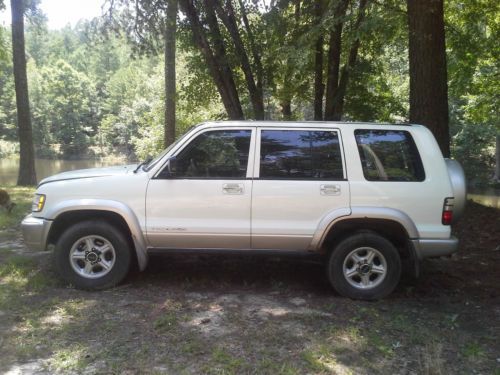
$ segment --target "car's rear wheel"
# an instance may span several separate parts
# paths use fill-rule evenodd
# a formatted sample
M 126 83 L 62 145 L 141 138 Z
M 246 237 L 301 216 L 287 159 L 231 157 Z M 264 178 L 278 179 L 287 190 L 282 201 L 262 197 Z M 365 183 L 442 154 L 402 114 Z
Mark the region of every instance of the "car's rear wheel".
M 68 228 L 60 237 L 55 246 L 55 257 L 56 269 L 64 280 L 78 288 L 85 289 L 103 289 L 111 287 L 122 281 L 129 271 L 132 255 L 130 244 L 123 232 L 107 222 L 101 221 L 84 221 L 76 224 Z
M 383 298 L 392 292 L 398 284 L 401 273 L 401 262 L 399 254 L 394 245 L 387 239 L 373 232 L 359 232 L 345 239 L 336 246 L 330 254 L 327 265 L 327 276 L 334 289 L 343 296 L 354 299 L 373 300 Z

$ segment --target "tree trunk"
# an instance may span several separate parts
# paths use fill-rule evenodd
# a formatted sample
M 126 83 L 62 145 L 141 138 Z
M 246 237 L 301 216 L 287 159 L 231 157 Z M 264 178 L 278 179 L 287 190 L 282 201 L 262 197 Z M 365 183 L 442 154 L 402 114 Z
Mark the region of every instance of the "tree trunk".
M 323 77 L 323 44 L 324 40 L 321 30 L 320 35 L 317 40 L 315 46 L 315 70 L 314 93 L 314 120 L 319 121 L 323 119 L 323 112 L 322 107 L 324 90 Z M 316 26 L 320 26 L 323 11 L 322 6 L 322 0 L 315 0 L 315 20 Z
M 13 65 L 15 85 L 18 126 L 18 134 L 20 145 L 20 162 L 18 179 L 17 184 L 23 186 L 32 185 L 36 185 L 36 178 L 33 141 L 29 102 L 26 63 L 24 33 L 24 9 L 23 0 L 11 0 L 12 28 Z
M 350 72 L 354 69 L 357 59 L 360 43 L 359 35 L 354 40 L 350 49 L 347 63 L 342 69 L 338 86 L 332 102 L 333 104 L 333 110 L 332 119 L 335 121 L 340 121 L 342 117 L 343 113 L 344 101 L 350 74 Z M 368 5 L 368 0 L 361 0 L 359 6 L 358 15 L 354 27 L 354 32 L 358 33 L 360 26 L 364 19 L 367 3 Z
M 342 33 L 344 20 L 349 2 L 349 0 L 340 0 L 336 6 L 334 13 L 334 24 L 333 28 L 330 32 L 328 58 L 327 78 L 326 89 L 326 98 L 324 118 L 326 121 L 333 120 L 334 106 L 334 97 L 337 91 L 339 83 L 339 77 L 341 54 L 341 47 Z
M 284 99 L 280 104 L 282 109 L 281 109 L 283 120 L 288 121 L 292 119 L 291 102 L 291 100 L 289 99 Z
M 410 98 L 410 122 L 422 124 L 428 127 L 433 133 L 436 138 L 444 156 L 449 158 L 450 152 L 447 75 L 444 21 L 443 0 L 407 0 L 409 35 Z
M 495 179 L 496 181 L 500 181 L 500 135 L 497 135 L 496 138 L 496 160 Z
M 190 24 L 194 42 L 204 57 L 210 74 L 221 97 L 221 99 L 229 118 L 235 120 L 243 118 L 243 113 L 239 99 L 235 100 L 234 95 L 235 91 L 237 96 L 236 88 L 232 76 L 232 72 L 229 81 L 219 62 L 210 45 L 204 28 L 201 23 L 196 9 L 193 4 L 192 0 L 180 0 L 179 3 Z M 228 82 L 230 87 L 232 82 L 233 88 L 228 87 Z
M 294 95 L 293 76 L 294 70 L 295 68 L 292 64 L 293 61 L 291 55 L 289 54 L 286 60 L 285 73 L 283 79 L 283 84 L 282 91 L 280 97 L 280 104 L 282 108 L 282 116 L 283 120 L 291 120 L 292 116 L 291 103 Z M 298 37 L 298 32 L 300 19 L 301 9 L 301 0 L 295 0 L 294 11 L 294 23 L 292 33 L 292 45 Z
M 175 141 L 176 117 L 176 66 L 175 62 L 176 48 L 176 32 L 177 4 L 177 0 L 167 0 L 167 11 L 164 40 L 165 42 L 165 114 L 164 141 L 164 147 L 167 147 Z
M 229 63 L 225 49 L 223 38 L 219 26 L 213 5 L 213 0 L 205 0 L 206 21 L 208 25 L 213 46 L 215 60 L 222 74 L 221 77 L 232 105 L 232 109 L 231 114 L 227 113 L 231 118 L 236 120 L 244 118 L 242 109 L 232 70 Z
M 264 120 L 264 107 L 262 91 L 256 84 L 254 76 L 246 50 L 240 35 L 234 11 L 231 0 L 227 0 L 226 3 L 225 9 L 222 8 L 218 0 L 211 0 L 210 2 L 216 10 L 217 14 L 228 30 L 235 47 L 236 55 L 238 56 L 242 70 L 244 74 L 254 114 L 254 119 L 259 120 Z
M 240 9 L 242 18 L 246 31 L 250 45 L 251 50 L 254 63 L 256 68 L 257 86 L 257 90 L 263 94 L 263 69 L 261 59 L 261 55 L 257 46 L 255 42 L 255 39 L 247 17 L 246 10 L 243 0 L 239 0 Z

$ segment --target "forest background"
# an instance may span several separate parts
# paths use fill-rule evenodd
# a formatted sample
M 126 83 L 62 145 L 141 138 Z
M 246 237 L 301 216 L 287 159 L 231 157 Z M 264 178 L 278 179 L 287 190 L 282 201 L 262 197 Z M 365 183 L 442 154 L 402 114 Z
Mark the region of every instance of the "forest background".
M 341 119 L 349 121 L 406 122 L 410 119 L 409 92 L 408 19 L 406 3 L 394 0 L 366 1 L 251 1 L 223 2 L 206 0 L 198 2 L 182 1 L 177 15 L 175 32 L 176 108 L 175 137 L 179 136 L 201 121 L 234 118 L 277 120 Z M 26 9 L 25 32 L 28 82 L 34 145 L 36 157 L 70 159 L 119 157 L 134 161 L 158 153 L 165 145 L 165 37 L 166 1 L 123 1 L 103 1 L 103 16 L 58 30 L 48 30 L 46 16 L 37 8 L 37 1 L 28 2 Z M 495 172 L 495 141 L 500 131 L 498 112 L 500 91 L 499 68 L 500 15 L 498 2 L 491 0 L 449 0 L 444 2 L 449 122 L 451 155 L 463 164 L 471 185 L 492 184 Z M 12 61 L 11 29 L 1 26 L 0 31 L 0 158 L 19 154 L 15 91 Z M 219 68 L 228 72 L 236 93 L 223 95 L 200 45 L 200 30 L 215 52 L 219 51 Z M 327 87 L 332 61 L 337 60 L 336 90 Z M 332 51 L 332 38 L 336 35 L 339 52 Z M 236 20 L 237 37 L 232 31 L 232 20 Z M 230 18 L 226 7 L 229 2 L 234 16 Z M 200 21 L 198 36 L 194 27 L 196 19 Z M 260 95 L 263 106 L 259 108 L 256 96 Z M 323 79 L 318 82 L 318 68 Z M 198 5 L 192 9 L 183 4 Z M 322 60 L 318 67 L 319 50 Z

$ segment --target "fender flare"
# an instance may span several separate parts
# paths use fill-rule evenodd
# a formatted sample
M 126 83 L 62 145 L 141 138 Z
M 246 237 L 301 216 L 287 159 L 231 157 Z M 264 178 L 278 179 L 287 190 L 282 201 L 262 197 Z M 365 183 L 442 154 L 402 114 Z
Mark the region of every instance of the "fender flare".
M 48 210 L 45 216 L 46 220 L 56 220 L 58 216 L 66 212 L 86 210 L 105 211 L 116 213 L 125 221 L 131 233 L 137 257 L 139 268 L 141 271 L 145 269 L 148 263 L 147 245 L 137 217 L 131 208 L 123 203 L 118 201 L 103 199 L 76 199 L 74 200 L 67 200 L 59 202 Z
M 402 211 L 393 208 L 383 207 L 358 206 L 358 207 L 336 209 L 326 214 L 321 220 L 313 236 L 310 247 L 310 250 L 318 250 L 322 245 L 328 233 L 332 227 L 341 221 L 355 219 L 379 219 L 395 221 L 403 226 L 407 233 L 410 239 L 418 238 L 419 236 L 416 225 L 408 215 Z

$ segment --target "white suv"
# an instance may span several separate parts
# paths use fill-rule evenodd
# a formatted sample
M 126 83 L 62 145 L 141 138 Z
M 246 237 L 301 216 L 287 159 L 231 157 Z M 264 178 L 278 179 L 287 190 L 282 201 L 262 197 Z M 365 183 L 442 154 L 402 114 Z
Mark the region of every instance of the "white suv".
M 322 254 L 325 258 L 328 279 L 338 293 L 351 298 L 376 299 L 386 296 L 396 287 L 403 269 L 418 275 L 419 261 L 425 257 L 448 255 L 457 250 L 458 240 L 451 235 L 450 224 L 462 210 L 465 199 L 465 180 L 460 166 L 455 162 L 444 159 L 432 134 L 427 128 L 417 125 L 387 125 L 360 123 L 307 122 L 239 122 L 207 122 L 195 127 L 155 159 L 138 165 L 66 172 L 45 179 L 39 184 L 33 203 L 33 212 L 21 223 L 25 241 L 33 249 L 44 249 L 54 243 L 56 266 L 63 279 L 79 288 L 100 289 L 114 286 L 125 277 L 132 262 L 136 261 L 140 270 L 146 268 L 149 252 L 267 252 L 271 254 Z

